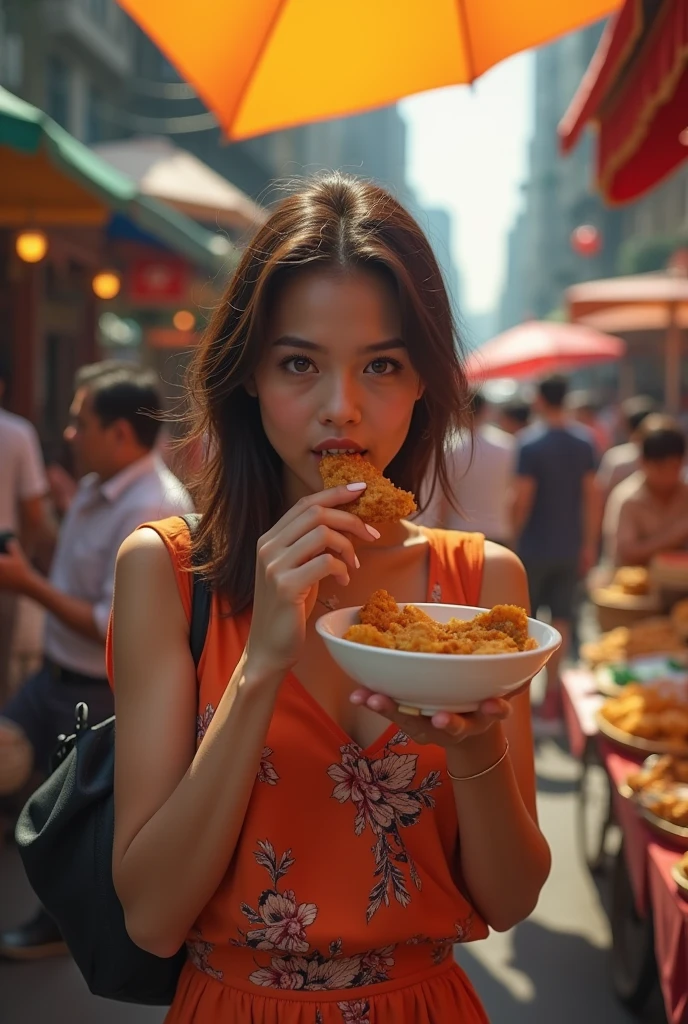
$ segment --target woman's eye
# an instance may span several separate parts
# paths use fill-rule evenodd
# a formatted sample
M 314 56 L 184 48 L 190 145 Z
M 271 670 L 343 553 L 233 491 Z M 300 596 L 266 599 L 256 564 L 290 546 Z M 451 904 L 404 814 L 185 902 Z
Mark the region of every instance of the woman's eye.
M 283 361 L 282 365 L 293 373 L 301 375 L 308 373 L 311 368 L 315 368 L 312 362 L 308 357 L 302 356 L 292 356 Z
M 388 375 L 401 368 L 401 364 L 394 360 L 381 358 L 372 361 L 367 369 L 374 375 Z

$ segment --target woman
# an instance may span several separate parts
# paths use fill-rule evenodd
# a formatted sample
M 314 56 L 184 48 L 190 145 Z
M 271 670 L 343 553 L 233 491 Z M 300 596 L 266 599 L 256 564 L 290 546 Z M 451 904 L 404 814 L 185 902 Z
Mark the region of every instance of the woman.
M 118 559 L 112 647 L 117 698 L 115 883 L 133 940 L 160 957 L 173 954 L 186 940 L 189 956 L 167 1022 L 251 1021 L 266 1024 L 363 1024 L 475 1022 L 487 1019 L 469 983 L 451 957 L 452 944 L 507 929 L 532 911 L 549 869 L 549 850 L 537 826 L 528 694 L 487 702 L 474 715 L 437 714 L 430 720 L 402 714 L 388 698 L 355 687 L 333 664 L 313 628 L 318 613 L 339 604 L 359 605 L 382 585 L 399 600 L 478 604 L 527 603 L 526 577 L 515 555 L 474 535 L 427 531 L 410 523 L 365 524 L 345 509 L 362 488 L 322 490 L 318 468 L 322 450 L 359 450 L 399 486 L 417 493 L 429 465 L 435 465 L 438 486 L 449 489 L 443 460 L 445 435 L 463 425 L 466 384 L 457 353 L 449 303 L 436 260 L 418 226 L 391 196 L 375 186 L 335 174 L 314 182 L 281 203 L 247 249 L 197 353 L 191 379 L 198 433 L 209 438 L 198 548 L 207 552 L 215 603 L 197 682 L 188 646 L 189 538 L 180 519 L 142 528 L 124 543 Z

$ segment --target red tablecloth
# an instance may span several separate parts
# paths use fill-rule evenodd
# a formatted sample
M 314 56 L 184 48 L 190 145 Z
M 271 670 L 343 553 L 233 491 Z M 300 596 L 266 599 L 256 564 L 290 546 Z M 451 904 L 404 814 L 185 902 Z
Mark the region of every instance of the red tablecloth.
M 562 675 L 562 695 L 565 721 L 571 753 L 578 759 L 582 758 L 588 741 L 598 733 L 596 714 L 605 699 L 598 692 L 592 672 L 584 669 L 571 668 L 565 670 Z
M 598 734 L 596 740 L 600 759 L 607 769 L 612 786 L 615 814 L 624 835 L 624 848 L 638 911 L 643 914 L 651 907 L 654 921 L 655 949 L 666 1013 L 670 1024 L 688 1024 L 688 904 L 671 876 L 671 869 L 682 851 L 659 838 L 639 816 L 632 802 L 618 793 L 618 788 L 643 759 L 619 748 Z M 594 716 L 602 700 L 594 691 L 594 680 L 591 673 L 576 669 L 565 672 L 563 693 L 567 728 L 571 752 L 580 757 L 590 739 L 596 735 Z

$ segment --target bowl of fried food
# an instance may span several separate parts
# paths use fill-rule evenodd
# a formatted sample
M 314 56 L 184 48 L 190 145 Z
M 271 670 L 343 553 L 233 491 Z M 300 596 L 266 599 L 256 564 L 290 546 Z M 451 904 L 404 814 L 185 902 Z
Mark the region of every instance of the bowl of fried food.
M 436 604 L 398 604 L 385 590 L 379 590 L 363 607 L 341 608 L 323 615 L 315 625 L 336 664 L 352 679 L 373 691 L 390 697 L 403 707 L 431 715 L 441 710 L 460 713 L 474 711 L 483 700 L 508 695 L 529 681 L 546 663 L 561 643 L 561 635 L 549 625 L 527 617 L 524 609 L 509 605 L 499 605 L 490 610 L 478 607 Z
M 680 756 L 688 756 L 688 704 L 680 692 L 672 684 L 650 685 L 628 684 L 621 696 L 607 700 L 598 711 L 598 724 L 601 732 L 620 746 L 634 750 L 650 753 L 671 753 Z

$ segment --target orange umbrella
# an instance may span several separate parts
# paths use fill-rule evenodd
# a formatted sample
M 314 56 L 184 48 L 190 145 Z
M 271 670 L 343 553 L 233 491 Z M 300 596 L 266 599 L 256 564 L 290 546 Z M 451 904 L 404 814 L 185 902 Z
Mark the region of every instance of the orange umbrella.
M 551 321 L 530 321 L 511 329 L 492 339 L 470 355 L 467 365 L 467 375 L 472 383 L 501 378 L 530 379 L 550 373 L 567 371 L 592 364 L 617 360 L 623 357 L 626 347 L 622 340 L 587 327 Z
M 194 0 L 119 0 L 122 7 L 138 22 L 217 116 L 228 137 L 235 140 L 314 121 L 351 114 L 392 103 L 411 94 L 454 84 L 468 83 L 509 55 L 546 42 L 609 14 L 620 6 L 620 0 L 568 0 L 564 3 L 541 0 L 348 0 L 344 4 L 325 0 Z

